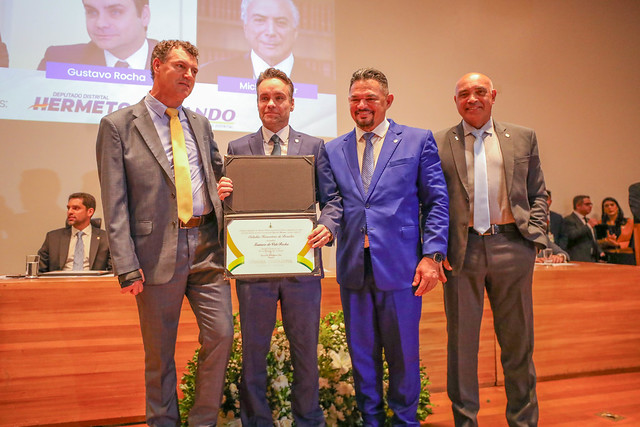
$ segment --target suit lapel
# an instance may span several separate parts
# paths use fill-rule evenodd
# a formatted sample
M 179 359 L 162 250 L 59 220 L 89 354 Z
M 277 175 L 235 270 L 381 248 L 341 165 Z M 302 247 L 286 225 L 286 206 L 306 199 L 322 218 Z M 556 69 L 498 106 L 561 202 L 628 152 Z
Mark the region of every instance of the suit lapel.
M 290 130 L 287 151 L 287 155 L 294 156 L 299 155 L 302 143 L 301 135 L 290 127 Z
M 211 164 L 210 153 L 209 148 L 206 143 L 201 127 L 197 125 L 195 121 L 196 117 L 194 113 L 187 109 L 183 107 L 183 110 L 189 122 L 192 131 L 194 135 L 200 156 L 203 165 Z M 208 172 L 207 168 L 203 168 L 207 177 L 209 182 Z
M 137 104 L 134 110 L 134 118 L 133 122 L 140 133 L 143 139 L 171 182 L 175 185 L 174 176 L 168 159 L 149 113 L 143 100 Z
M 356 185 L 362 196 L 363 200 L 365 199 L 365 195 L 363 186 L 358 159 L 356 136 L 355 130 L 354 130 L 346 135 L 343 141 L 343 152 L 349 170 Z
M 65 266 L 68 255 L 72 233 L 71 231 L 71 227 L 66 227 L 63 233 L 63 237 L 59 243 L 59 269 L 62 270 Z
M 497 122 L 494 121 L 494 129 L 498 138 L 499 143 L 502 154 L 505 173 L 505 182 L 508 194 L 510 194 L 513 180 L 514 166 L 514 152 L 513 145 L 510 140 L 510 135 L 505 127 Z
M 257 132 L 250 137 L 249 142 L 249 148 L 252 155 L 265 155 L 263 140 L 262 132 L 261 127 Z
M 371 180 L 368 193 L 367 198 L 375 191 L 375 187 L 395 150 L 402 143 L 401 128 L 392 121 L 390 121 L 390 125 L 385 137 Z
M 93 226 L 91 230 L 92 234 L 90 245 L 89 262 L 89 270 L 93 269 L 93 265 L 96 257 L 100 241 L 99 230 Z
M 182 107 L 186 115 L 195 138 L 203 168 L 207 190 L 215 212 L 218 219 L 217 223 L 219 232 L 222 232 L 223 222 L 223 213 L 222 204 L 216 193 L 216 178 L 213 173 L 211 153 L 209 144 L 213 144 L 213 141 L 208 141 L 203 132 L 203 126 L 198 123 L 196 113 Z
M 464 130 L 461 122 L 452 132 L 448 139 L 457 173 L 459 178 L 463 185 L 468 196 L 469 194 L 468 176 L 465 149 L 465 139 Z

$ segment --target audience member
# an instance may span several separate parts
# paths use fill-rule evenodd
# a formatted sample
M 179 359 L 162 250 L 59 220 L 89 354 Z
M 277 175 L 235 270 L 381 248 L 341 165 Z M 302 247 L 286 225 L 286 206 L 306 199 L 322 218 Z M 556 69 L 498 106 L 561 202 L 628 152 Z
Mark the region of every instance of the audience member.
M 110 270 L 110 253 L 105 231 L 98 226 L 92 224 L 91 219 L 95 212 L 96 200 L 91 194 L 78 192 L 70 195 L 68 199 L 66 227 L 54 230 L 47 233 L 44 243 L 38 252 L 40 258 L 39 273 L 63 270 Z
M 628 248 L 630 244 L 633 231 L 634 222 L 632 218 L 626 218 L 616 199 L 607 196 L 602 202 L 602 217 L 598 223 L 607 227 L 602 229 L 607 233 L 604 237 L 598 239 L 598 243 L 602 249 L 615 249 Z
M 622 264 L 635 265 L 635 256 L 630 246 L 632 241 L 634 222 L 632 218 L 626 218 L 616 199 L 607 196 L 602 203 L 602 219 L 597 227 L 600 233 L 597 233 L 598 243 L 605 253 L 607 262 L 618 264 Z
M 629 204 L 633 217 L 635 224 L 640 223 L 640 182 L 630 185 L 629 190 Z
M 39 65 L 37 70 L 46 70 L 47 62 L 58 62 L 140 69 L 148 69 L 152 52 L 158 41 L 147 38 L 147 29 L 150 19 L 149 0 L 81 0 L 84 6 L 86 19 L 86 26 L 91 42 L 81 44 L 54 46 L 48 47 Z
M 552 195 L 551 191 L 547 189 L 546 191 L 547 195 L 547 199 L 546 201 L 549 208 L 547 222 L 548 227 L 547 232 L 550 240 L 560 246 L 564 245 L 563 244 L 564 236 L 562 236 L 562 225 L 563 219 L 562 215 L 556 212 L 551 211 L 552 199 Z
M 604 254 L 598 244 L 595 236 L 594 227 L 599 223 L 596 219 L 587 217 L 591 212 L 593 205 L 588 195 L 579 195 L 574 197 L 573 202 L 573 212 L 564 218 L 562 232 L 566 239 L 566 247 L 562 248 L 567 251 L 570 256 L 572 261 L 593 262 L 597 262 Z

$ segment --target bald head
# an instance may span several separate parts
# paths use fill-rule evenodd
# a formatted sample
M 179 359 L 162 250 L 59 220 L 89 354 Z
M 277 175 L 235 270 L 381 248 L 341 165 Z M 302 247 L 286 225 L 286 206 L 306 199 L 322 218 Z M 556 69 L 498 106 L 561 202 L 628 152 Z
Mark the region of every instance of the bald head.
M 457 83 L 454 98 L 459 113 L 465 122 L 478 129 L 482 127 L 490 120 L 491 116 L 492 107 L 495 101 L 496 93 L 491 80 L 487 76 L 480 73 L 468 73 L 461 77 Z

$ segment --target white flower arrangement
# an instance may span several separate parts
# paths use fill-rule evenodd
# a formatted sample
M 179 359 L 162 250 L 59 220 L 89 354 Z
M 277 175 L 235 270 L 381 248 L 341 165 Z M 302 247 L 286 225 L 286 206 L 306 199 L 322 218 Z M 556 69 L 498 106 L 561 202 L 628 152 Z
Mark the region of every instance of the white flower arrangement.
M 326 424 L 330 426 L 355 426 L 362 425 L 361 415 L 357 408 L 352 373 L 352 367 L 347 345 L 343 312 L 339 311 L 325 315 L 320 324 L 318 351 L 319 385 L 320 404 L 324 412 Z M 272 338 L 271 349 L 267 357 L 267 371 L 268 377 L 267 396 L 272 412 L 275 427 L 291 427 L 293 423 L 291 404 L 291 385 L 293 377 L 293 369 L 290 355 L 289 344 L 280 321 L 278 321 Z M 241 427 L 239 407 L 239 394 L 238 387 L 241 377 L 241 350 L 242 342 L 237 313 L 234 318 L 234 340 L 228 365 L 223 398 L 218 420 L 218 426 Z M 179 402 L 182 421 L 186 427 L 189 410 L 193 405 L 195 393 L 195 374 L 197 367 L 197 349 L 193 359 L 187 363 L 187 372 L 183 375 L 180 387 L 184 396 Z M 421 366 L 421 391 L 418 412 L 418 420 L 423 421 L 432 413 L 429 392 L 427 387 L 429 383 L 425 368 Z M 385 393 L 388 388 L 388 369 L 385 361 L 383 382 Z M 389 426 L 392 413 L 387 407 Z

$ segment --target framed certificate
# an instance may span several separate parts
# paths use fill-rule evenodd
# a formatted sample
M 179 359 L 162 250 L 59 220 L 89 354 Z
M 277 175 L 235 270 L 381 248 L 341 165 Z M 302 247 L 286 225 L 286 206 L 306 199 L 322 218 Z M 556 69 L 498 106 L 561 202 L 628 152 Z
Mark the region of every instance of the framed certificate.
M 305 216 L 275 215 L 271 216 L 246 216 L 226 219 L 225 258 L 227 275 L 236 278 L 278 277 L 320 275 L 319 254 L 307 244 L 307 238 L 309 234 L 315 227 L 315 217 Z
M 315 196 L 315 169 L 313 156 L 225 156 L 226 176 L 233 181 L 233 192 L 225 201 L 225 274 L 232 278 L 261 278 L 321 275 L 320 250 L 310 248 L 307 244 L 307 238 L 316 225 Z

